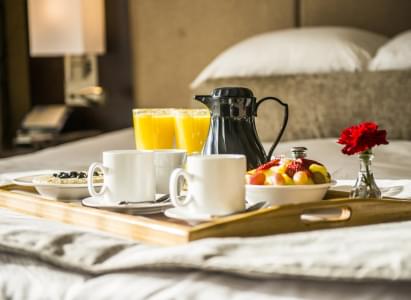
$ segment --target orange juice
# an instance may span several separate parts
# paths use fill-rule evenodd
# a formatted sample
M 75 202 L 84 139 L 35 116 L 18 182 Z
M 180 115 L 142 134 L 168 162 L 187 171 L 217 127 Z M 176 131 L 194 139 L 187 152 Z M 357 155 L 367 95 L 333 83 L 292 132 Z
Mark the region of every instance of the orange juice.
M 139 149 L 151 150 L 156 149 L 169 149 L 173 148 L 174 142 L 174 118 L 171 110 L 165 109 L 133 109 L 133 118 L 135 137 L 136 148 Z
M 208 110 L 204 109 L 188 109 L 186 110 L 176 110 L 175 117 L 175 125 L 176 141 L 176 145 L 178 149 L 185 149 L 189 154 L 194 153 L 199 153 L 202 149 L 208 133 L 210 122 L 210 115 Z

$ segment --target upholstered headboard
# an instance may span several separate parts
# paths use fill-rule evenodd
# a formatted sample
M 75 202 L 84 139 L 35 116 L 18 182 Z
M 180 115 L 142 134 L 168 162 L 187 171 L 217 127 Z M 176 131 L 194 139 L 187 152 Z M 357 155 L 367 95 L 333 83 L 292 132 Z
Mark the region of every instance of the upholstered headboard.
M 192 94 L 188 85 L 202 69 L 218 54 L 231 45 L 245 38 L 262 32 L 279 29 L 304 26 L 341 25 L 367 29 L 391 36 L 411 27 L 411 1 L 407 0 L 262 0 L 255 1 L 241 0 L 130 0 L 131 33 L 133 61 L 135 105 L 139 107 L 190 107 Z

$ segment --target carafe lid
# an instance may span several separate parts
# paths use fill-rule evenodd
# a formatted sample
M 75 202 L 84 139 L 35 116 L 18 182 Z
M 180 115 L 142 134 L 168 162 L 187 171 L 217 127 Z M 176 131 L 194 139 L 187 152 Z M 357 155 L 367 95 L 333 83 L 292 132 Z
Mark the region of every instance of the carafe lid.
M 244 87 L 221 87 L 219 88 L 215 88 L 213 91 L 211 96 L 214 98 L 254 98 L 253 92 L 249 89 Z
M 307 148 L 303 146 L 294 146 L 296 147 L 292 147 L 291 150 L 292 157 L 295 159 L 300 158 L 306 158 L 307 156 Z
M 211 112 L 212 117 L 230 117 L 243 118 L 253 116 L 255 116 L 256 100 L 251 90 L 247 88 L 243 87 L 220 87 L 214 89 L 210 95 L 195 95 L 195 100 L 199 101 L 208 107 Z

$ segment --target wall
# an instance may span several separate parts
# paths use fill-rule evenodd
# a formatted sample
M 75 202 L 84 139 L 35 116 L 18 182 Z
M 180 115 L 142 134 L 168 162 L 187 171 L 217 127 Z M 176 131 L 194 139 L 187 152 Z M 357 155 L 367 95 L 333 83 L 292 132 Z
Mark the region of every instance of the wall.
M 12 138 L 19 126 L 24 116 L 30 109 L 30 87 L 29 82 L 28 49 L 26 11 L 26 0 L 7 0 L 2 3 L 4 11 L 4 17 L 3 24 L 5 31 L 3 52 L 4 50 L 4 61 L 5 63 L 3 83 L 6 90 L 3 98 L 6 110 L 3 114 L 4 120 L 4 126 L 5 144 L 10 144 Z
M 229 46 L 245 38 L 261 32 L 294 26 L 294 0 L 223 0 L 130 0 L 131 31 L 134 65 L 134 81 L 135 105 L 139 107 L 190 107 L 192 102 L 192 94 L 188 87 L 190 83 L 201 70 L 217 55 Z
M 4 2 L 0 2 L 0 152 L 4 148 L 6 140 L 5 132 L 6 120 L 5 121 L 7 108 L 6 101 L 6 86 L 4 81 L 6 69 L 5 67 L 6 59 L 4 48 L 5 48 L 5 32 L 4 19 L 5 15 L 4 6 Z
M 316 0 L 301 0 L 300 10 L 301 26 L 307 26 L 328 25 L 351 26 L 365 29 L 381 33 L 388 36 L 392 36 L 398 33 L 410 28 L 411 18 L 411 0 Z

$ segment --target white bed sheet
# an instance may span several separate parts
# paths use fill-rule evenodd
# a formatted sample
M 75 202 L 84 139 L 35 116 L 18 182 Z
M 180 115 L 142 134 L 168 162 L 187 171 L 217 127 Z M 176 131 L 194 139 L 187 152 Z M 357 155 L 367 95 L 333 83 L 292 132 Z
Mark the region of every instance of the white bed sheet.
M 135 147 L 133 133 L 131 129 L 125 129 L 105 134 L 50 148 L 39 151 L 26 155 L 22 155 L 0 160 L 0 174 L 4 173 L 45 169 L 87 169 L 89 164 L 94 161 L 101 161 L 101 153 L 105 150 L 132 149 Z
M 135 146 L 133 133 L 132 129 L 125 129 L 119 131 L 43 150 L 27 155 L 23 155 L 0 160 L 0 174 L 5 173 L 33 170 L 50 169 L 87 169 L 91 162 L 101 160 L 101 154 L 103 150 L 133 149 Z M 285 142 L 278 145 L 273 155 L 285 154 L 289 154 L 291 147 L 296 146 L 306 146 L 309 150 L 308 154 L 310 158 L 321 161 L 330 168 L 329 170 L 333 177 L 339 179 L 350 179 L 355 178 L 359 167 L 359 163 L 355 156 L 351 156 L 343 155 L 340 151 L 342 146 L 336 143 L 336 138 L 334 139 L 324 139 L 318 140 L 314 139 Z M 373 167 L 376 178 L 387 179 L 400 179 L 411 178 L 411 141 L 391 141 L 388 146 L 380 146 L 375 149 L 375 158 L 373 163 Z M 265 142 L 264 146 L 267 151 L 270 145 Z M 0 175 L 0 180 L 5 177 Z
M 341 282 L 295 279 L 261 279 L 245 278 L 229 274 L 200 271 L 141 271 L 93 276 L 59 269 L 25 256 L 13 254 L 2 251 L 0 255 L 0 298 L 23 299 L 126 299 L 130 298 L 139 299 L 300 299 L 409 299 L 411 285 L 407 282 Z M 111 149 L 126 149 L 134 147 L 132 131 L 129 129 L 49 149 L 28 155 L 0 160 L 0 173 L 42 169 L 86 168 L 90 162 L 100 159 L 101 151 Z M 328 166 L 334 178 L 354 178 L 359 167 L 355 157 L 347 157 L 339 153 L 341 146 L 336 144 L 334 139 L 310 140 L 280 144 L 276 153 L 286 153 L 291 146 L 302 145 L 309 147 L 311 158 L 321 160 Z M 411 178 L 411 141 L 394 141 L 388 146 L 377 148 L 374 168 L 377 178 Z M 11 213 L 5 210 L 0 210 L 0 217 Z M 31 217 L 19 216 L 30 223 Z

